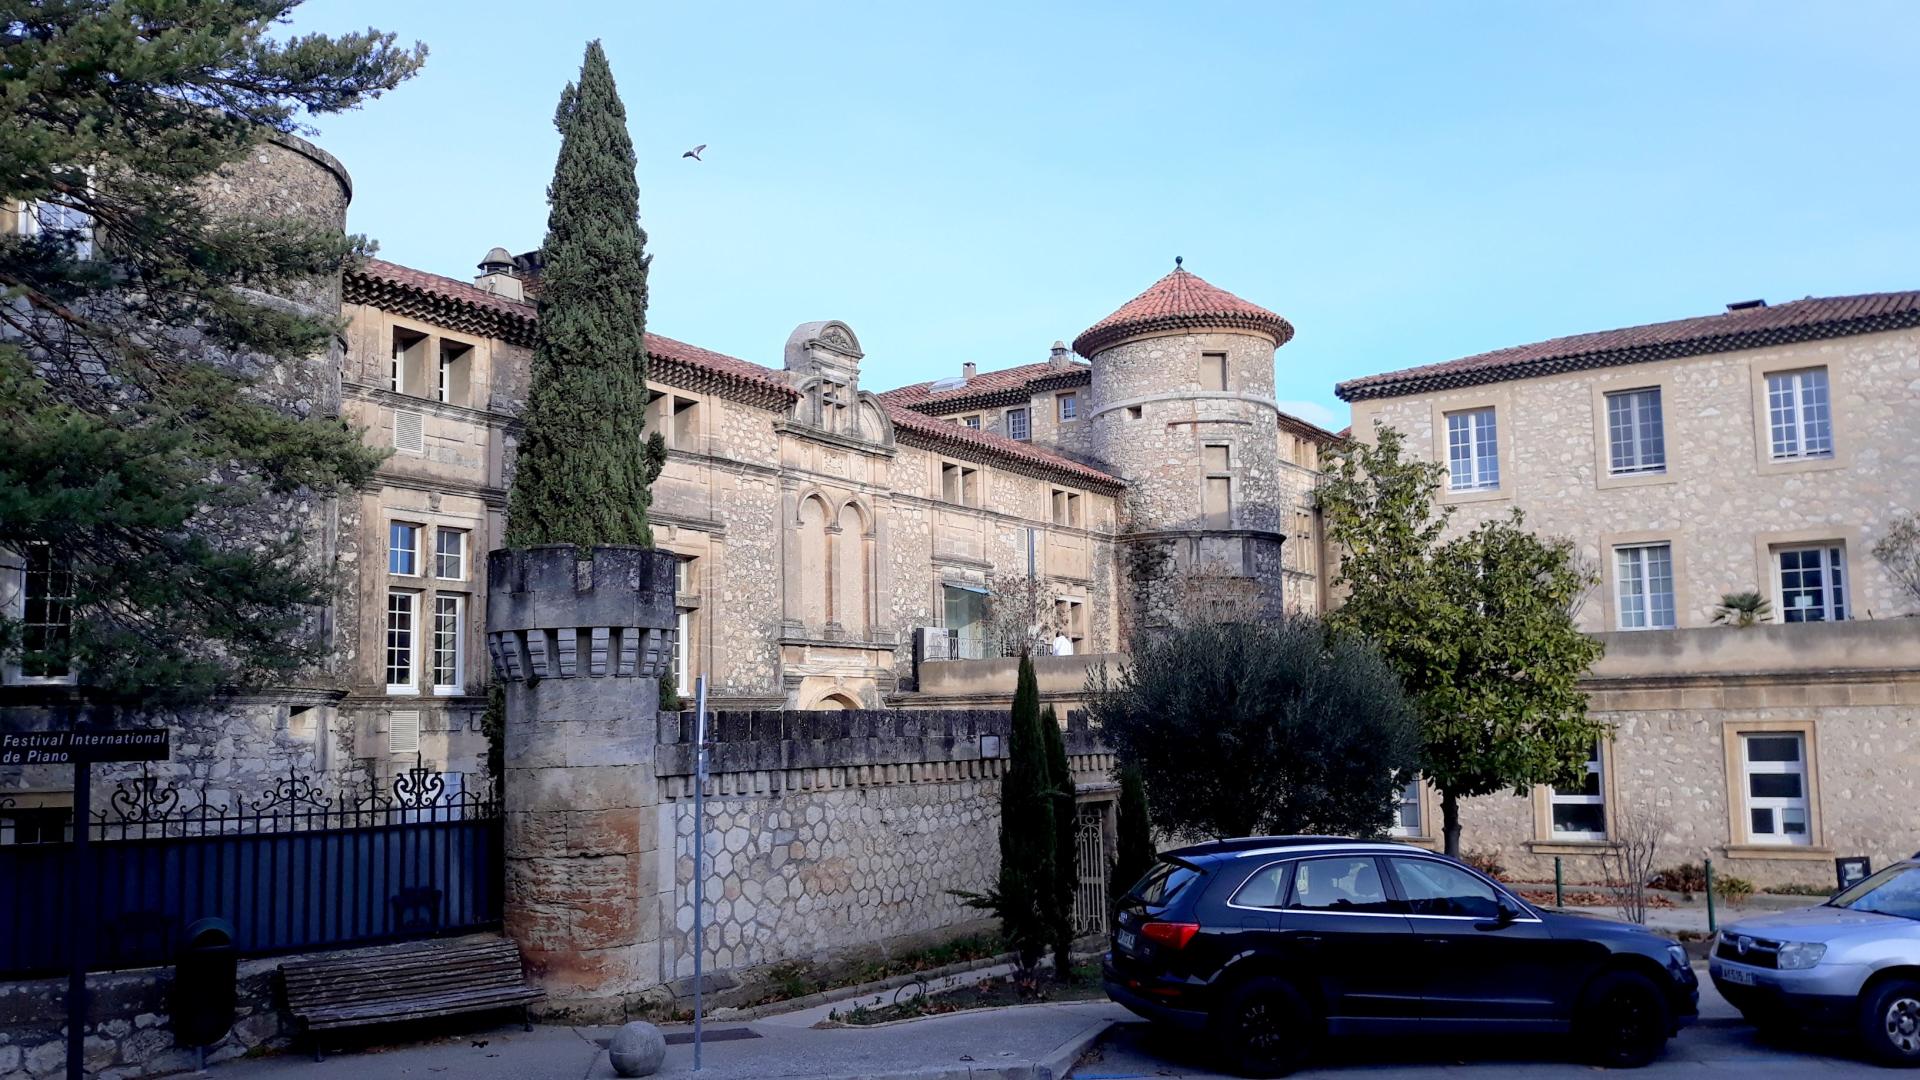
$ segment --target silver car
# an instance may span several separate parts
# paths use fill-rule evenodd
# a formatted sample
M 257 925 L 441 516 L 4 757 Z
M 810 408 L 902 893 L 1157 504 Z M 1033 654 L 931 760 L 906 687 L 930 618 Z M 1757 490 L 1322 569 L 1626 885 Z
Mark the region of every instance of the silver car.
M 1710 976 L 1722 995 L 1758 1027 L 1796 1025 L 1840 1028 L 1857 1032 L 1870 1056 L 1885 1064 L 1920 1067 L 1920 854 L 1913 859 L 1894 864 L 1818 906 L 1743 920 L 1721 930 L 1712 952 Z

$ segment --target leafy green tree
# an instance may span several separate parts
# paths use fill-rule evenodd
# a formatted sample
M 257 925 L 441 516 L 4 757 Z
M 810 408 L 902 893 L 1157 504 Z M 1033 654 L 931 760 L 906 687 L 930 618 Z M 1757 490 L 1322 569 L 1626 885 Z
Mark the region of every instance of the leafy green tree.
M 1116 811 L 1116 852 L 1110 872 L 1109 887 L 1111 900 L 1116 904 L 1151 868 L 1156 858 L 1157 850 L 1152 837 L 1152 829 L 1144 785 L 1138 767 L 1123 762 L 1117 770 L 1120 791 Z
M 1037 682 L 1029 656 L 1021 654 L 1008 747 L 1008 761 L 1002 776 L 1000 801 L 999 870 L 995 888 L 984 894 L 957 892 L 970 906 L 992 911 L 999 920 L 1003 936 L 1023 977 L 1030 979 L 1051 943 L 1054 876 L 1054 831 L 1053 798 L 1041 721 Z
M 323 500 L 368 480 L 381 457 L 338 420 L 304 410 L 265 378 L 328 349 L 339 321 L 293 301 L 318 295 L 371 245 L 317 221 L 246 206 L 222 194 L 221 171 L 247 158 L 265 138 L 302 130 L 297 117 L 352 109 L 412 76 L 426 53 L 378 32 L 269 39 L 298 0 L 68 0 L 6 6 L 0 54 L 0 209 L 23 208 L 33 230 L 0 229 L 0 550 L 48 574 L 72 629 L 26 635 L 20 622 L 0 617 L 0 657 L 38 671 L 73 671 L 108 700 L 161 708 L 291 673 L 320 655 L 314 608 L 328 601 L 331 582 L 298 535 Z
M 588 44 L 578 82 L 565 87 L 554 119 L 562 140 L 552 184 L 527 405 L 510 496 L 506 541 L 513 548 L 547 544 L 651 546 L 650 487 L 666 458 L 662 435 L 645 436 L 647 354 L 645 344 L 648 258 L 639 218 L 635 157 L 622 103 L 603 49 L 597 40 Z
M 1053 807 L 1053 882 L 1050 897 L 1049 918 L 1057 977 L 1066 979 L 1071 971 L 1071 953 L 1074 936 L 1073 900 L 1078 887 L 1077 814 L 1076 790 L 1061 728 L 1053 708 L 1049 705 L 1041 714 L 1039 725 L 1043 740 Z
M 1509 790 L 1524 795 L 1533 785 L 1571 782 L 1608 726 L 1589 717 L 1578 680 L 1602 654 L 1600 643 L 1576 629 L 1574 613 L 1595 579 L 1577 563 L 1570 541 L 1541 538 L 1525 529 L 1520 511 L 1485 522 L 1466 534 L 1443 540 L 1453 507 L 1436 507 L 1434 497 L 1445 475 L 1442 466 L 1407 457 L 1402 434 L 1381 425 L 1372 445 L 1357 441 L 1335 452 L 1318 493 L 1330 540 L 1341 555 L 1334 586 L 1345 595 L 1328 622 L 1373 644 L 1398 675 L 1420 719 L 1420 772 L 1440 792 L 1446 852 L 1460 854 L 1459 799 Z
M 1119 759 L 1139 773 L 1159 827 L 1176 834 L 1222 837 L 1323 832 L 1371 835 L 1383 831 L 1396 800 L 1394 774 L 1415 764 L 1418 744 L 1415 719 L 1395 676 L 1373 649 L 1355 638 L 1330 635 L 1318 620 L 1296 616 L 1272 623 L 1211 624 L 1179 628 L 1136 642 L 1131 659 L 1109 685 L 1096 678 L 1088 710 Z

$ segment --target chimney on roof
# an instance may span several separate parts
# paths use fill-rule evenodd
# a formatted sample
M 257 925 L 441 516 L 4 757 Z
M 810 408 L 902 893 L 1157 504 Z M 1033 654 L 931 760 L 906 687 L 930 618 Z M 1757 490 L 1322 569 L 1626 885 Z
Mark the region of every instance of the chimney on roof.
M 1063 341 L 1057 340 L 1051 345 L 1048 363 L 1051 368 L 1058 369 L 1063 369 L 1071 365 L 1071 353 Z
M 516 301 L 525 300 L 525 293 L 520 279 L 516 273 L 513 258 L 503 247 L 497 246 L 489 250 L 477 266 L 481 273 L 475 279 L 476 286 L 484 291 Z
M 962 376 L 964 379 L 971 380 L 977 375 L 977 364 L 974 362 L 964 362 L 962 366 Z
M 1767 304 L 1764 299 L 1753 299 L 1743 301 L 1727 303 L 1726 308 L 1728 312 L 1765 308 Z

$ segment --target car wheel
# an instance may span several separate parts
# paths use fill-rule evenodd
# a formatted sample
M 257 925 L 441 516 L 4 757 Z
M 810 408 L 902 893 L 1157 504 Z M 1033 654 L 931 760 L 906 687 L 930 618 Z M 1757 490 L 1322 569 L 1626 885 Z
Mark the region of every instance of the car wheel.
M 1920 1066 L 1920 983 L 1906 980 L 1894 980 L 1879 985 L 1863 995 L 1860 1023 L 1862 1036 L 1869 1054 L 1882 1064 L 1913 1067 Z
M 1596 977 L 1582 996 L 1574 1027 L 1588 1060 L 1609 1068 L 1637 1068 L 1649 1064 L 1661 1054 L 1670 1035 L 1671 1025 L 1666 1004 L 1658 987 L 1645 976 L 1633 971 L 1610 971 Z
M 1230 994 L 1215 1017 L 1214 1028 L 1230 1068 L 1240 1076 L 1260 1078 L 1281 1077 L 1293 1071 L 1306 1060 L 1317 1041 L 1321 1025 L 1314 1009 L 1293 985 L 1282 979 L 1261 977 L 1248 980 Z

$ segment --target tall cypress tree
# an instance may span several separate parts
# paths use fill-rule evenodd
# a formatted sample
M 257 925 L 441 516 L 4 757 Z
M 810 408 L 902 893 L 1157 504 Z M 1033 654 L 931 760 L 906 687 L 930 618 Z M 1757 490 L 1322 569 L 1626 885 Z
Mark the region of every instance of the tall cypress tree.
M 1143 780 L 1137 766 L 1128 763 L 1119 769 L 1120 792 L 1117 807 L 1117 849 L 1108 885 L 1115 903 L 1151 869 L 1157 853 L 1152 839 L 1148 808 Z
M 1047 949 L 1051 935 L 1049 912 L 1053 885 L 1054 835 L 1051 787 L 1040 714 L 1037 682 L 1030 658 L 1022 654 L 1013 704 L 1008 766 L 1002 780 L 1000 837 L 1001 865 L 995 905 L 1004 934 L 1022 972 L 1031 973 Z
M 1071 971 L 1071 951 L 1074 934 L 1073 905 L 1078 884 L 1076 791 L 1061 729 L 1054 709 L 1049 705 L 1039 718 L 1047 764 L 1053 814 L 1053 875 L 1048 914 L 1057 977 L 1065 981 Z
M 528 402 L 509 504 L 506 542 L 513 547 L 549 544 L 652 546 L 648 514 L 651 484 L 666 456 L 662 436 L 645 437 L 647 355 L 644 341 L 648 261 L 639 216 L 635 158 L 623 107 L 601 44 L 595 39 L 587 48 L 578 83 L 565 87 L 554 119 L 562 140 L 552 184 Z

